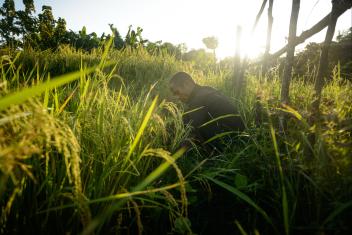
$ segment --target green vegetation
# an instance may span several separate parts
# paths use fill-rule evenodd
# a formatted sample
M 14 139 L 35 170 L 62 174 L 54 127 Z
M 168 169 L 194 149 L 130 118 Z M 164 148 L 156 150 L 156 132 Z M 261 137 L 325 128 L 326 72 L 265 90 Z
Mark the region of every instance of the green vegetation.
M 187 136 L 188 130 L 182 126 L 182 107 L 173 103 L 166 88 L 167 80 L 174 72 L 181 70 L 191 73 L 199 83 L 214 86 L 231 97 L 235 97 L 231 88 L 231 69 L 201 71 L 188 62 L 182 62 L 167 54 L 151 55 L 145 48 L 103 51 L 99 50 L 87 53 L 64 47 L 56 52 L 42 52 L 30 50 L 1 56 L 1 82 L 0 116 L 1 226 L 2 233 L 17 233 L 30 231 L 88 233 L 94 230 L 99 233 L 113 232 L 126 233 L 204 233 L 239 231 L 251 233 L 256 231 L 262 234 L 274 233 L 329 232 L 340 234 L 350 230 L 351 206 L 351 154 L 352 94 L 351 83 L 342 78 L 337 67 L 333 79 L 324 89 L 322 125 L 319 129 L 308 124 L 310 101 L 313 88 L 302 80 L 294 80 L 291 91 L 292 107 L 278 108 L 279 86 L 278 74 L 269 80 L 260 80 L 248 74 L 244 95 L 234 102 L 238 103 L 247 126 L 246 131 L 221 154 L 210 157 L 198 146 L 185 153 L 178 152 L 178 146 Z M 278 124 L 278 112 L 283 110 L 290 116 L 287 129 L 281 133 Z M 318 138 L 315 146 L 310 146 L 306 136 L 313 132 Z M 259 101 L 263 110 L 255 109 Z M 259 116 L 262 121 L 256 126 Z
M 312 81 L 318 59 L 319 44 L 311 44 L 297 56 L 290 92 L 290 106 L 283 106 L 279 103 L 281 67 L 275 64 L 263 78 L 254 66 L 248 69 L 241 95 L 235 94 L 233 75 L 233 57 L 216 63 L 215 52 L 217 41 L 214 37 L 205 38 L 204 42 L 213 54 L 203 49 L 187 51 L 185 44 L 175 45 L 162 41 L 151 42 L 142 37 L 143 28 L 130 28 L 123 39 L 114 25 L 110 23 L 111 35 L 88 34 L 85 26 L 78 32 L 67 31 L 64 18 L 54 19 L 51 7 L 44 5 L 38 17 L 33 15 L 34 9 L 33 1 L 25 0 L 25 10 L 16 10 L 12 0 L 5 0 L 1 8 L 0 35 L 1 42 L 0 65 L 0 233 L 87 234 L 233 234 L 348 234 L 352 229 L 350 221 L 352 217 L 352 141 L 352 112 L 351 55 L 346 53 L 350 47 L 351 29 L 338 37 L 332 48 L 331 75 L 323 90 L 319 125 L 312 124 L 311 105 L 314 91 Z M 183 106 L 170 95 L 167 85 L 168 79 L 177 71 L 187 71 L 198 83 L 215 87 L 228 96 L 238 107 L 247 129 L 227 145 L 224 152 L 211 155 L 199 145 L 187 151 L 179 147 L 188 137 L 190 129 L 182 124 Z M 284 112 L 288 124 L 283 128 L 279 120 Z M 314 146 L 309 139 L 315 137 Z

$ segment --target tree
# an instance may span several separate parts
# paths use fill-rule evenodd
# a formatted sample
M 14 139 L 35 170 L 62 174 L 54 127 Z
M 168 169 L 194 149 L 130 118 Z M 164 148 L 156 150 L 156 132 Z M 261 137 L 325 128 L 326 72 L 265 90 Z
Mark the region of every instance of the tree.
M 52 8 L 49 6 L 43 5 L 42 8 L 42 13 L 38 15 L 39 19 L 39 45 L 41 49 L 46 50 L 44 49 L 54 48 L 55 46 L 54 34 L 55 26 L 55 21 L 54 17 L 52 13 Z
M 2 19 L 0 21 L 0 39 L 1 41 L 6 43 L 7 46 L 11 46 L 14 47 L 17 43 L 16 36 L 18 36 L 20 32 L 20 30 L 15 24 L 16 13 L 15 8 L 15 4 L 13 0 L 5 0 L 1 8 L 0 9 L 0 14 Z
M 127 33 L 125 37 L 125 46 L 127 46 L 133 48 L 137 48 L 141 46 L 144 47 L 144 46 L 148 41 L 149 40 L 144 40 L 141 34 L 142 34 L 143 30 L 141 27 L 137 27 L 137 31 L 136 31 L 132 29 L 132 25 L 130 25 Z
M 38 30 L 38 20 L 34 15 L 35 9 L 33 0 L 23 0 L 23 4 L 25 5 L 25 11 L 21 10 L 17 11 L 17 20 L 16 24 L 18 25 L 21 31 L 22 37 L 22 46 L 24 47 L 28 46 L 32 46 L 38 41 L 36 33 Z
M 16 12 L 17 21 L 16 22 L 20 30 L 20 34 L 22 34 L 22 46 L 24 47 L 27 45 L 33 44 L 33 42 L 37 40 L 36 39 L 35 33 L 37 30 L 37 20 L 35 16 L 33 14 L 35 11 L 34 3 L 33 0 L 23 0 L 23 4 L 25 5 L 25 10 L 20 10 Z
M 160 41 L 153 42 L 149 41 L 146 46 L 146 50 L 151 54 L 153 55 L 155 54 L 159 54 L 161 50 L 161 48 L 162 40 L 158 40 Z
M 311 42 L 311 43 L 307 44 L 304 50 L 298 53 L 297 53 L 294 64 L 294 69 L 293 77 L 303 77 L 305 81 L 309 81 L 312 82 L 313 80 L 314 75 L 316 71 L 316 67 L 318 63 L 321 45 L 319 43 Z
M 191 50 L 183 55 L 183 60 L 186 61 L 190 61 L 194 62 L 197 67 L 202 68 L 206 68 L 215 64 L 215 59 L 212 53 L 208 53 L 203 49 L 199 49 L 197 50 Z
M 81 30 L 80 30 L 76 36 L 75 44 L 76 48 L 82 49 L 89 50 L 88 43 L 88 37 L 87 33 L 86 26 L 83 26 Z
M 120 49 L 122 49 L 124 45 L 124 42 L 118 30 L 112 25 L 114 24 L 109 24 L 109 26 L 111 30 L 114 37 L 114 43 L 113 43 L 115 48 Z
M 66 20 L 62 18 L 59 17 L 57 21 L 56 22 L 56 26 L 54 30 L 54 36 L 53 34 L 55 41 L 55 45 L 56 47 L 60 45 L 61 44 L 65 44 L 69 43 L 69 41 L 67 37 L 66 22 Z
M 207 37 L 202 39 L 202 41 L 208 49 L 214 50 L 213 51 L 214 58 L 216 58 L 216 56 L 215 51 L 218 46 L 218 41 L 216 37 L 212 36 L 211 37 Z
M 352 41 L 352 27 L 349 28 L 349 29 L 342 32 L 339 32 L 339 33 L 336 38 L 337 42 L 343 42 L 350 43 L 351 45 Z

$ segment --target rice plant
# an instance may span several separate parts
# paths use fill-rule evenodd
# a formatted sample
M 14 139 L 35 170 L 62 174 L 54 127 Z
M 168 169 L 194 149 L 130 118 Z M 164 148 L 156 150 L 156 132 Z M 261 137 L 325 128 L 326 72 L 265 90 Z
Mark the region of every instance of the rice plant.
M 56 52 L 25 51 L 1 56 L 0 111 L 0 177 L 1 233 L 20 233 L 25 232 L 102 234 L 106 233 L 161 234 L 221 234 L 229 233 L 254 234 L 285 234 L 328 232 L 339 234 L 352 230 L 348 220 L 351 215 L 351 128 L 351 83 L 343 79 L 336 69 L 333 80 L 324 89 L 322 107 L 323 126 L 319 129 L 309 123 L 312 88 L 299 79 L 293 81 L 291 93 L 292 104 L 282 108 L 278 102 L 280 82 L 278 75 L 260 82 L 255 75 L 246 75 L 246 88 L 241 97 L 236 96 L 232 87 L 231 71 L 218 69 L 202 71 L 167 54 L 152 55 L 143 49 L 97 50 L 87 53 L 63 47 Z M 239 108 L 247 129 L 225 147 L 225 151 L 211 156 L 198 145 L 186 151 L 179 147 L 191 131 L 182 124 L 183 107 L 172 98 L 167 88 L 168 79 L 175 71 L 188 71 L 198 83 L 215 87 L 228 96 Z M 283 132 L 279 129 L 278 115 L 282 111 L 289 116 L 288 128 Z M 312 132 L 318 137 L 313 147 L 307 139 Z M 314 154 L 310 159 L 305 153 L 307 147 Z

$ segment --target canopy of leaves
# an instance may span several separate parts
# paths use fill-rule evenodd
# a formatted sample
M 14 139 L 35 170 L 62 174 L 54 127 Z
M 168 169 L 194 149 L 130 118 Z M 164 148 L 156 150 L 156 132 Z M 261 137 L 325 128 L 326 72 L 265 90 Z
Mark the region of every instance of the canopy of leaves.
M 213 36 L 209 37 L 203 38 L 202 42 L 205 44 L 208 49 L 210 49 L 215 50 L 218 46 L 218 41 L 216 37 Z
M 335 66 L 339 63 L 341 67 L 341 73 L 342 77 L 348 78 L 352 78 L 352 66 L 351 68 L 352 60 L 352 26 L 351 28 L 341 33 L 336 37 L 336 41 L 331 44 L 329 51 L 329 66 L 328 70 L 332 71 Z M 294 67 L 294 74 L 297 76 L 304 77 L 307 79 L 313 79 L 315 74 L 317 70 L 317 66 L 319 61 L 320 53 L 322 47 L 322 43 L 309 43 L 302 52 L 299 52 L 296 56 L 296 61 Z

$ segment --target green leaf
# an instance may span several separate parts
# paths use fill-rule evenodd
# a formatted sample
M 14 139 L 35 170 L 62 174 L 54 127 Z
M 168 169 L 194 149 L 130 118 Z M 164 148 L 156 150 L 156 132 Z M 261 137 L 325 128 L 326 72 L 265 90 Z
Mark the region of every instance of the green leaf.
M 58 87 L 78 79 L 81 75 L 83 71 L 79 71 L 77 72 L 69 73 L 67 74 L 56 77 L 56 78 L 37 85 L 22 89 L 22 90 L 12 93 L 0 99 L 0 111 L 1 111 L 7 108 L 12 105 L 20 104 L 24 102 L 28 99 L 33 97 L 39 95 L 47 90 L 50 90 Z M 86 69 L 84 72 L 86 73 L 86 74 L 94 72 L 96 70 L 97 66 Z M 104 66 L 112 65 L 112 61 L 111 63 L 106 63 Z
M 190 231 L 191 231 L 191 223 L 189 219 L 185 217 L 178 217 L 175 221 L 175 226 L 174 231 L 179 234 L 185 234 Z
M 216 184 L 222 187 L 230 192 L 234 194 L 241 199 L 246 202 L 255 209 L 257 210 L 257 212 L 261 214 L 267 222 L 273 225 L 271 220 L 265 211 L 260 207 L 248 196 L 239 190 L 225 183 L 208 176 L 204 175 L 202 175 L 206 178 L 212 181 Z
M 239 174 L 238 173 L 235 177 L 235 184 L 237 188 L 243 188 L 247 186 L 248 184 L 248 180 L 246 176 Z

